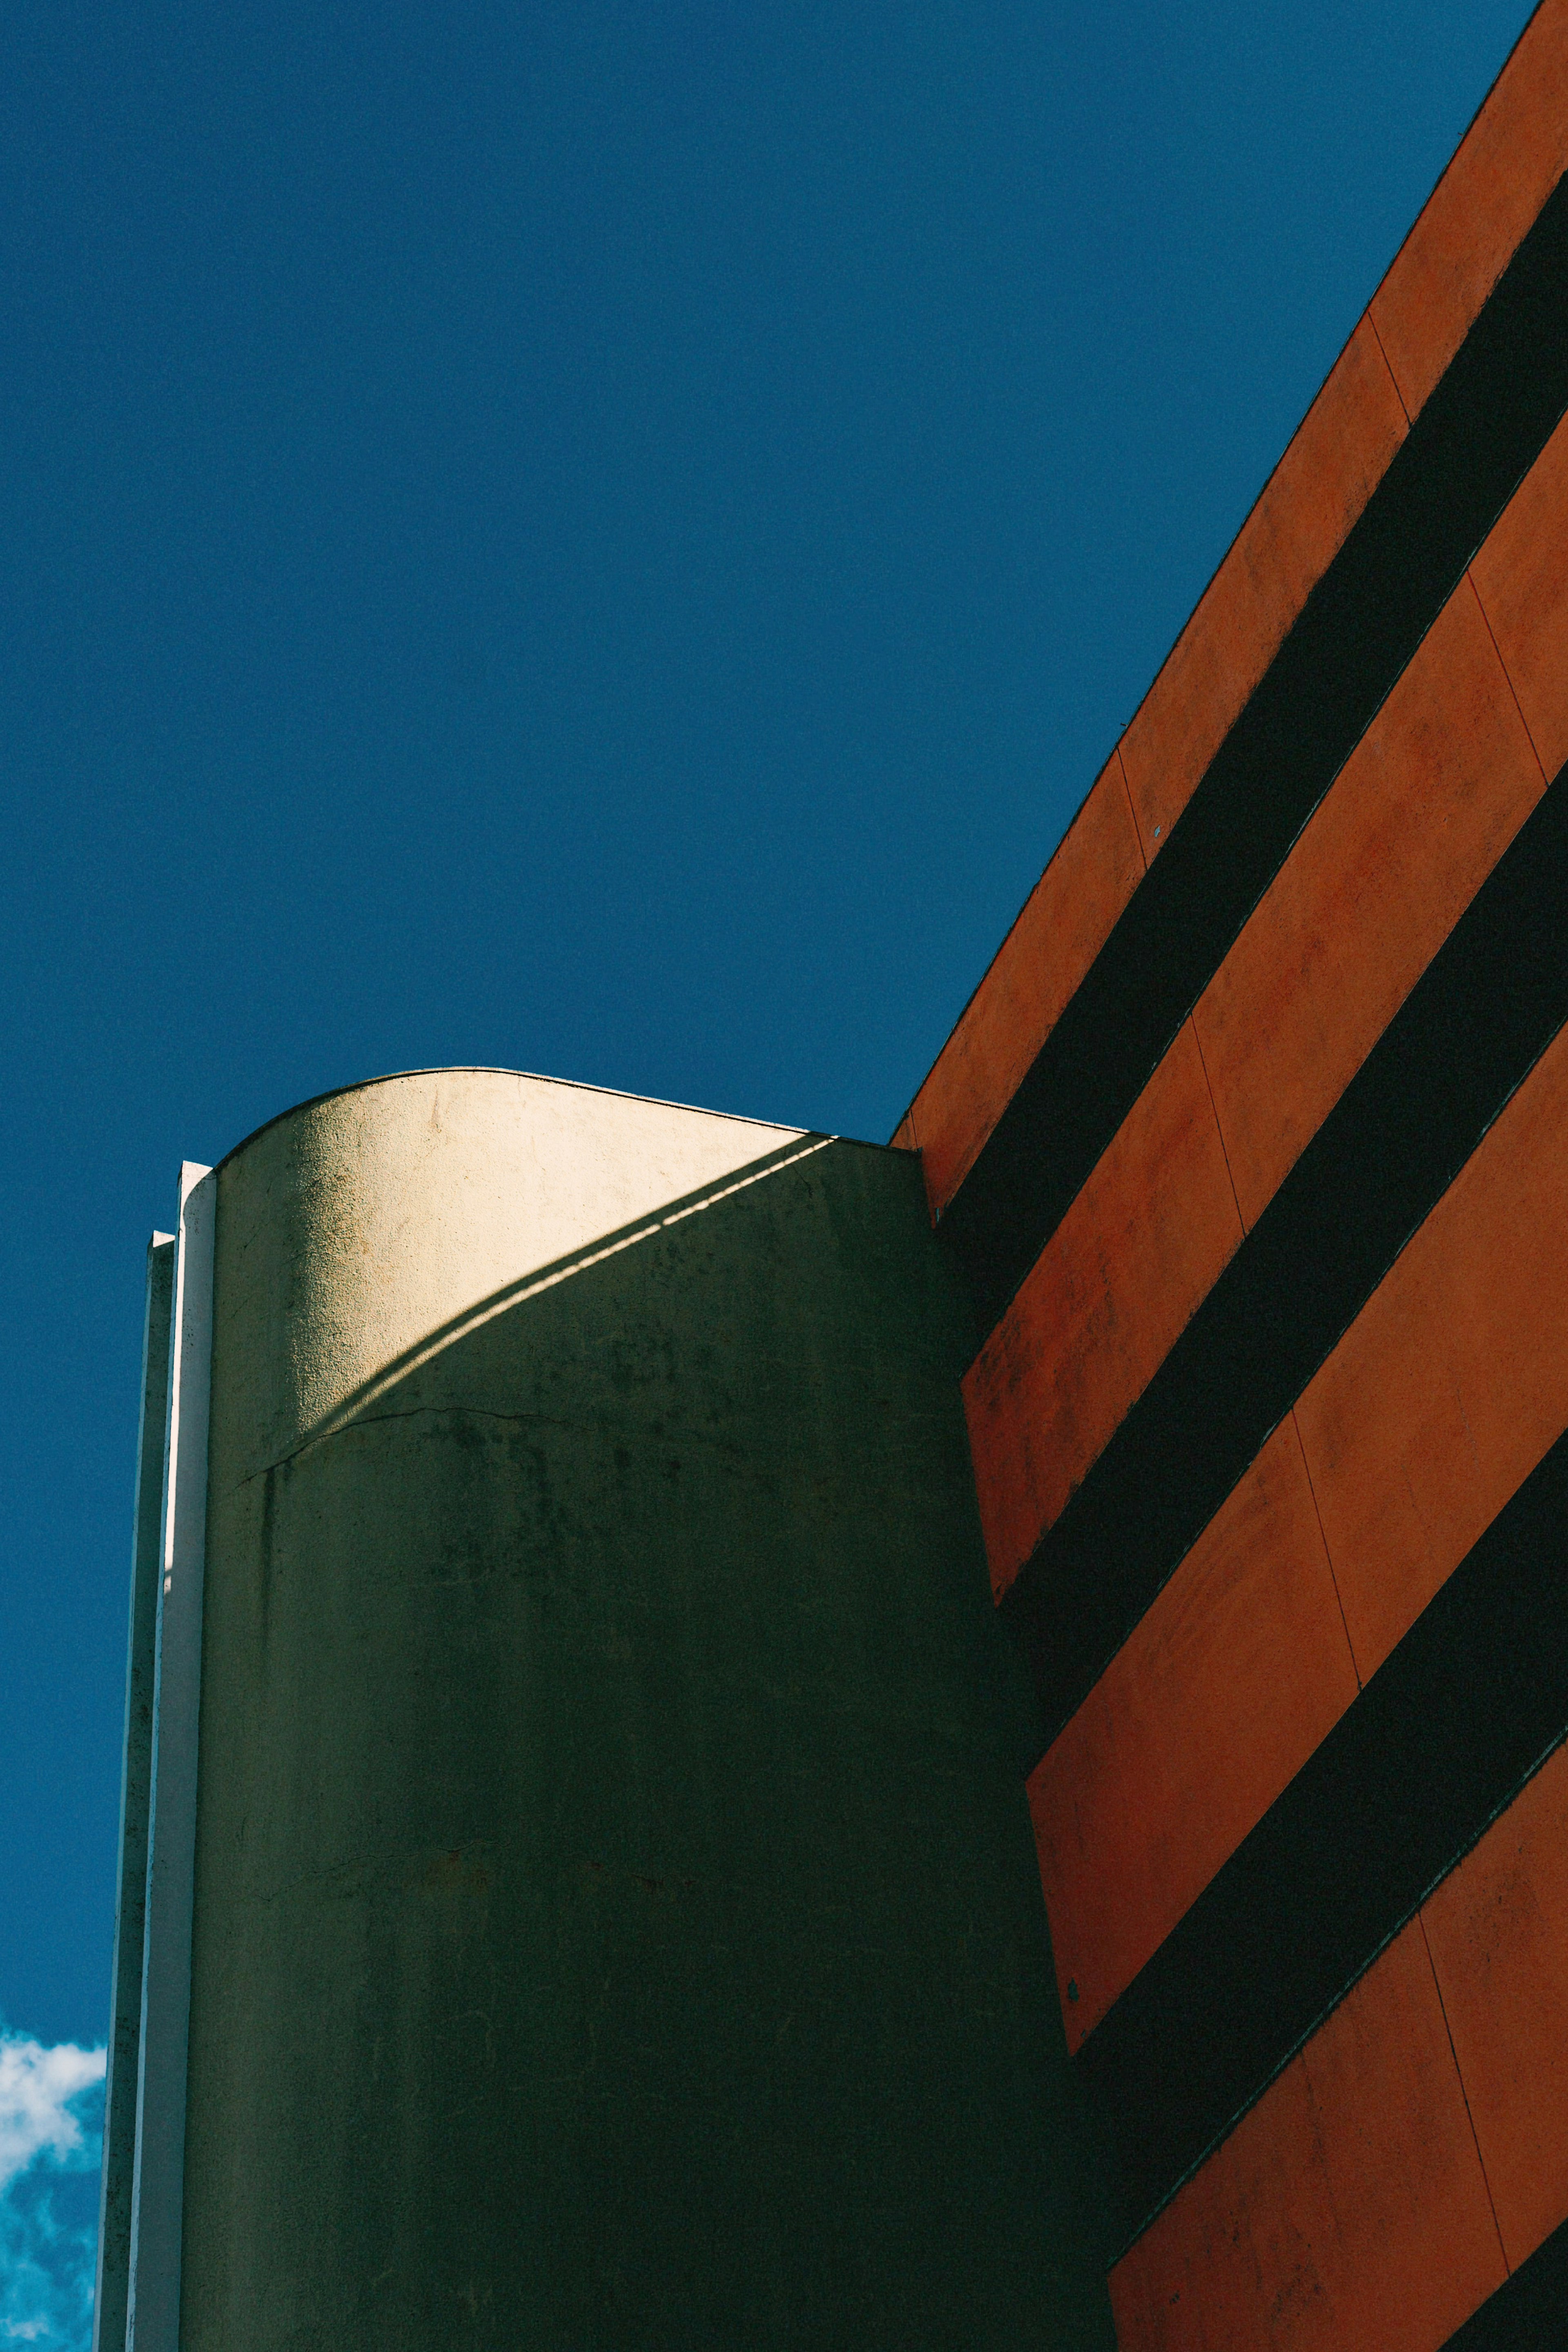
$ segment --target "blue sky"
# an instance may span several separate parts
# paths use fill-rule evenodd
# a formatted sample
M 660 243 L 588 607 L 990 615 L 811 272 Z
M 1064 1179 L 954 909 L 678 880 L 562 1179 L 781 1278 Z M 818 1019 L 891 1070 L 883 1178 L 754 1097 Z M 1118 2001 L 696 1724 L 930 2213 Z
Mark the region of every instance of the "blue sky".
M 885 1137 L 1165 652 L 1524 22 L 1522 0 L 1204 0 L 1200 5 L 736 5 L 255 0 L 16 0 L 0 23 L 0 539 L 7 654 L 0 673 L 6 1348 L 0 1669 L 0 2050 L 91 2047 L 106 2021 L 142 1244 L 169 1215 L 179 1158 L 212 1159 L 290 1101 L 380 1070 L 458 1061 L 518 1066 L 853 1134 Z M 43 2343 L 79 2340 L 71 2246 L 90 2187 L 92 2087 L 79 2147 L 43 2141 L 0 2189 L 0 2345 L 26 2326 L 33 2262 Z

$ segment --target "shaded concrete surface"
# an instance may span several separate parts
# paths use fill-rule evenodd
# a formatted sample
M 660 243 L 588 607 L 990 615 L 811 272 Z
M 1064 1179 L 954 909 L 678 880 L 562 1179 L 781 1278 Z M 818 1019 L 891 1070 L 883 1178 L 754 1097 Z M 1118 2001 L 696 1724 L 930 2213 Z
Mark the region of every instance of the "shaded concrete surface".
M 956 1380 L 971 1335 L 925 1217 L 919 1162 L 905 1155 L 480 1072 L 388 1081 L 277 1121 L 220 1168 L 182 2335 L 189 2352 L 531 2347 L 546 2352 L 1110 2345 L 1024 1797 L 1006 1723 L 1020 1701 L 989 1605 Z

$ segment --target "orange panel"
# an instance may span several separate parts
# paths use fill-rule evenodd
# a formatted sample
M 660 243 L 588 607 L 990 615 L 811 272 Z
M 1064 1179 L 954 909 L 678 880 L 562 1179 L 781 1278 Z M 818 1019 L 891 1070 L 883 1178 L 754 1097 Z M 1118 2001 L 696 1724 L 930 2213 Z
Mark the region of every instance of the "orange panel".
M 1429 1900 L 1423 1915 L 1454 2043 L 1509 2262 L 1515 2268 L 1568 2216 L 1568 1749 L 1560 1749 Z
M 890 1148 L 913 1151 L 919 1149 L 911 1115 L 907 1115 L 890 1139 Z
M 1194 1015 L 1243 1218 L 1250 1228 L 1543 792 L 1544 781 L 1472 586 L 1463 581 L 1205 990 Z
M 914 1100 L 910 1114 L 921 1144 L 933 1215 L 945 1208 L 1119 917 L 1144 871 L 1119 758 L 1112 756 L 1058 847 Z
M 1286 1419 L 1032 1775 L 1028 1787 L 1069 2049 L 1075 2050 L 1356 1696 L 1357 1682 L 1293 1421 Z
M 1505 2279 L 1505 2266 L 1418 1919 L 1396 1937 L 1301 2053 L 1110 2273 L 1120 2352 L 1434 2352 Z
M 1568 1423 L 1568 1030 L 1547 1050 L 1298 1402 L 1297 1418 L 1359 1671 L 1367 1679 Z
M 1429 395 L 1568 163 L 1568 0 L 1543 0 L 1373 299 L 1370 311 L 1412 417 Z
M 1197 1044 L 1190 1021 L 1182 1029 L 963 1382 L 972 1449 L 994 1591 L 1000 1595 L 1137 1398 L 1241 1239 L 1241 1228 Z
M 1124 735 L 1121 748 L 1146 856 L 1152 860 L 1321 575 L 1359 516 L 1405 435 L 1405 415 L 1373 332 L 1363 320 L 1351 338 Z
M 1546 774 L 1553 776 L 1568 758 L 1568 419 L 1558 427 L 1474 561 L 1471 573 Z

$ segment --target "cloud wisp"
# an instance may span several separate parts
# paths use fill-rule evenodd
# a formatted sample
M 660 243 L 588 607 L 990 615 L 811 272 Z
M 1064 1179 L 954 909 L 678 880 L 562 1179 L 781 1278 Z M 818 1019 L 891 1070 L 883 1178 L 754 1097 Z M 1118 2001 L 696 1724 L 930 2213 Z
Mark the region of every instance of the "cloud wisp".
M 78 2168 L 72 2159 L 84 2157 L 89 2165 L 98 2162 L 96 2151 L 88 2154 L 81 2118 L 74 2112 L 74 2103 L 105 2078 L 106 2053 L 102 2048 L 86 2049 L 68 2042 L 50 2046 L 0 2032 L 0 2193 L 41 2154 L 47 2153 L 58 2163 Z
M 68 2042 L 51 2045 L 0 2029 L 0 2352 L 15 2345 L 37 2345 L 42 2352 L 89 2352 L 96 2244 L 97 2173 L 100 2158 L 100 2119 L 106 2053 Z

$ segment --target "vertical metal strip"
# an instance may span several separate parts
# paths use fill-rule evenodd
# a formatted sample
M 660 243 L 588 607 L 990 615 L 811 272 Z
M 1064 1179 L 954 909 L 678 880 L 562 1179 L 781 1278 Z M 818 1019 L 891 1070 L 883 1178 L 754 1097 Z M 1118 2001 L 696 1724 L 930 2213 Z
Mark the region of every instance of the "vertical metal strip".
M 121 1821 L 97 2272 L 94 2302 L 92 2352 L 125 2352 L 130 2237 L 133 2179 L 155 1669 L 155 1645 L 175 1244 L 173 1236 L 153 1233 L 147 1252 L 141 1412 L 139 1423 L 127 1651 Z
M 176 2352 L 178 2344 L 208 1429 L 210 1404 L 213 1252 L 216 1220 L 216 1179 L 208 1169 L 185 1162 L 180 1175 L 160 1560 L 148 1858 L 126 2341 L 128 2352 Z

